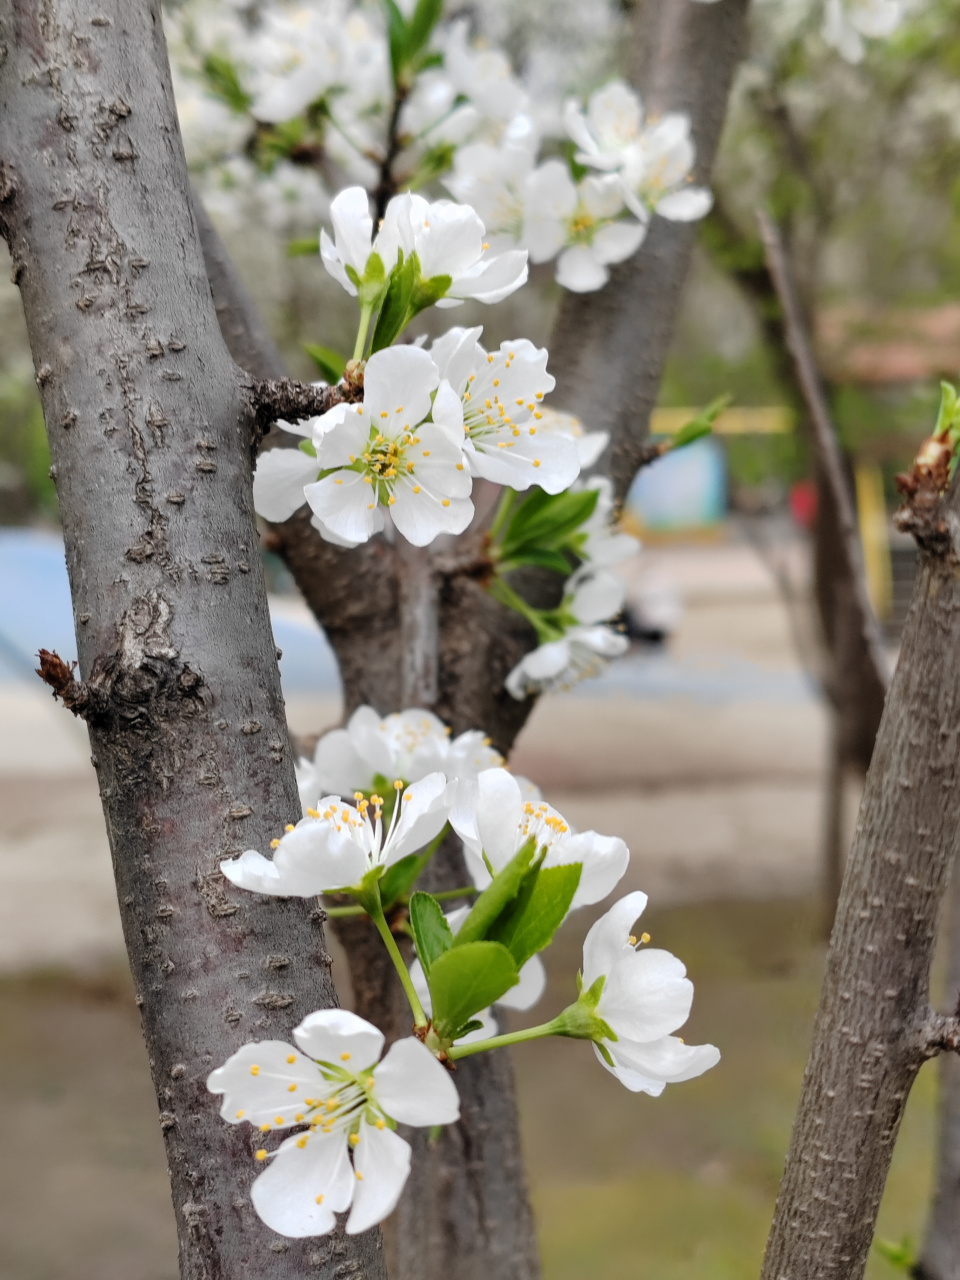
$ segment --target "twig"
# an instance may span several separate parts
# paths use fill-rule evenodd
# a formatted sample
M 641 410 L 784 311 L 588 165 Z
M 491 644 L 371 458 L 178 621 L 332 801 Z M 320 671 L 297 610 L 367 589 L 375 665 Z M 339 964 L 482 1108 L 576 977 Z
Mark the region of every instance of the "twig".
M 858 629 L 882 687 L 888 688 L 892 672 L 877 619 L 870 602 L 854 504 L 848 488 L 842 456 L 802 314 L 792 274 L 777 225 L 766 211 L 758 210 L 757 217 L 769 273 L 781 305 L 785 330 L 799 385 L 810 415 L 814 447 L 836 507 L 842 554 L 847 563 L 851 588 L 852 603 L 856 611 Z
M 317 386 L 285 378 L 264 380 L 248 378 L 247 389 L 253 413 L 252 450 L 255 457 L 263 439 L 277 420 L 301 420 L 322 415 L 337 404 L 343 402 L 356 402 L 362 398 L 362 373 L 357 380 L 343 382 L 335 386 Z

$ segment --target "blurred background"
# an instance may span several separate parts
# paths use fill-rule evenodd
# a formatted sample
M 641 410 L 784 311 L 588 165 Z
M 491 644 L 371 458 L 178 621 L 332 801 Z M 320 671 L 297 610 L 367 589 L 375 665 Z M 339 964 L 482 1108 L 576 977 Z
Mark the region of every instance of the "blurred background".
M 688 1038 L 721 1046 L 720 1068 L 657 1099 L 629 1095 L 577 1044 L 560 1057 L 539 1043 L 516 1050 L 522 1114 L 547 1280 L 629 1275 L 659 1280 L 738 1280 L 756 1276 L 792 1122 L 824 958 L 823 839 L 826 785 L 837 782 L 824 680 L 827 658 L 815 583 L 823 549 L 822 497 L 796 388 L 774 331 L 753 210 L 764 203 L 779 217 L 802 290 L 858 510 L 871 597 L 894 655 L 915 572 L 913 546 L 894 531 L 895 481 L 934 424 L 940 379 L 960 372 L 960 4 L 927 3 L 857 68 L 844 64 L 803 26 L 804 3 L 757 0 L 752 52 L 739 73 L 715 180 L 653 429 L 667 436 L 718 394 L 733 397 L 711 437 L 653 464 L 634 483 L 622 519 L 645 547 L 627 573 L 630 652 L 598 678 L 539 702 L 511 761 L 576 825 L 624 836 L 634 855 L 623 890 L 642 888 L 652 897 L 645 929 L 685 960 L 698 989 Z M 123 951 L 106 839 L 84 728 L 53 702 L 32 671 L 40 645 L 74 658 L 73 626 L 45 434 L 16 290 L 3 263 L 0 288 L 0 1061 L 8 1158 L 0 1163 L 1 1280 L 175 1280 L 176 1250 L 160 1133 Z M 278 169 L 247 188 L 210 165 L 203 118 L 183 113 L 186 142 L 209 207 L 293 373 L 315 377 L 304 343 L 349 349 L 354 308 L 314 258 L 288 257 L 290 240 L 315 234 L 331 193 Z M 604 1 L 538 0 L 522 7 L 499 2 L 461 8 L 485 36 L 505 45 L 528 84 L 563 92 L 588 90 L 615 72 L 625 7 Z M 279 561 L 264 556 L 291 728 L 309 735 L 338 723 L 341 696 L 332 652 Z M 912 1097 L 879 1223 L 882 1238 L 919 1237 L 925 1217 L 933 1159 L 933 1079 L 924 1072 Z M 486 324 L 486 345 L 520 333 L 546 344 L 560 293 L 546 268 L 519 294 L 480 316 L 463 307 L 455 321 Z M 592 915 L 569 920 L 549 956 L 548 1006 L 560 1005 Z M 856 768 L 841 775 L 848 841 L 860 783 Z M 893 1265 L 876 1252 L 870 1276 L 893 1276 Z

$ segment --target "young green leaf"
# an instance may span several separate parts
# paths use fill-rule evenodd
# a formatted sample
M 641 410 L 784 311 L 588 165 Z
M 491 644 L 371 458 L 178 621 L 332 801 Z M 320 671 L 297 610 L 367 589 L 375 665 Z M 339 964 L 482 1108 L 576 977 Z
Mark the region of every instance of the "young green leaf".
M 330 385 L 336 385 L 342 378 L 346 364 L 346 359 L 328 347 L 315 344 L 304 344 L 304 349 L 313 361 L 319 371 Z
M 502 541 L 503 558 L 512 559 L 519 555 L 526 555 L 537 549 L 558 549 L 594 512 L 599 496 L 599 490 L 592 488 L 577 492 L 567 491 L 557 495 L 548 495 L 536 489 L 516 509 Z
M 434 27 L 441 15 L 444 0 L 419 0 L 407 25 L 406 57 L 412 60 L 427 43 Z
M 409 321 L 412 295 L 419 271 L 419 266 L 415 253 L 405 260 L 398 261 L 391 272 L 375 326 L 370 350 L 372 354 L 391 345 Z
M 210 53 L 204 58 L 203 71 L 210 89 L 233 110 L 241 115 L 247 113 L 252 103 L 252 97 L 242 88 L 236 69 L 228 59 L 219 54 Z
M 453 935 L 439 902 L 430 895 L 423 892 L 415 892 L 410 901 L 410 921 L 418 956 L 425 973 L 429 977 L 431 968 L 435 961 L 453 945 Z
M 499 920 L 489 935 L 494 940 L 502 942 L 510 951 L 519 969 L 535 954 L 549 945 L 556 931 L 566 917 L 580 880 L 582 869 L 581 864 L 575 863 L 540 870 L 525 900 Z
M 395 85 L 399 83 L 407 58 L 408 26 L 401 11 L 394 0 L 382 0 L 387 18 L 390 55 L 392 72 Z
M 489 930 L 502 913 L 520 892 L 536 851 L 535 841 L 532 836 L 522 846 L 507 865 L 493 877 L 492 882 L 479 896 L 455 937 L 454 946 L 459 947 L 486 937 Z
M 494 1003 L 519 980 L 517 967 L 509 951 L 499 942 L 478 941 L 459 946 L 455 945 L 435 960 L 428 976 L 434 1024 L 441 1037 L 453 1038 L 459 1029 L 476 1013 Z
M 291 239 L 288 243 L 286 252 L 288 258 L 319 255 L 319 238 L 315 235 L 307 237 Z

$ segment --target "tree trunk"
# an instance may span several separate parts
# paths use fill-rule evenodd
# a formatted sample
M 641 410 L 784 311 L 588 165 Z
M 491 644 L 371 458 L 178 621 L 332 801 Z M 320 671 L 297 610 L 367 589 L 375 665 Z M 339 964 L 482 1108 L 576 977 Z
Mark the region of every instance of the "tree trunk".
M 960 502 L 952 493 L 942 519 L 913 518 L 922 543 L 915 596 L 877 739 L 840 900 L 800 1103 L 763 1268 L 763 1280 L 816 1280 L 827 1275 L 859 1280 L 865 1267 L 897 1133 L 915 1075 L 926 1058 L 960 1043 L 960 1020 L 939 1018 L 929 1007 L 930 966 L 947 877 L 960 840 L 960 570 L 955 543 Z
M 960 1056 L 946 1053 L 939 1062 L 939 1082 L 940 1086 L 937 1164 L 935 1196 L 919 1263 L 914 1272 L 915 1280 L 960 1280 Z M 948 1004 L 953 1012 L 960 1014 L 960 875 L 955 865 L 950 890 L 949 950 L 946 989 Z
M 384 1277 L 379 1234 L 289 1242 L 266 1229 L 248 1203 L 258 1134 L 223 1122 L 204 1084 L 209 1072 L 248 1039 L 287 1038 L 304 1014 L 335 1002 L 321 925 L 307 904 L 227 892 L 218 861 L 251 844 L 262 848 L 299 809 L 252 509 L 249 450 L 254 418 L 243 378 L 223 347 L 193 220 L 156 0 L 3 0 L 0 4 L 0 223 L 20 286 L 58 484 L 83 683 L 49 655 L 43 667 L 67 703 L 88 721 L 115 869 L 120 907 L 166 1146 L 184 1277 L 189 1280 Z

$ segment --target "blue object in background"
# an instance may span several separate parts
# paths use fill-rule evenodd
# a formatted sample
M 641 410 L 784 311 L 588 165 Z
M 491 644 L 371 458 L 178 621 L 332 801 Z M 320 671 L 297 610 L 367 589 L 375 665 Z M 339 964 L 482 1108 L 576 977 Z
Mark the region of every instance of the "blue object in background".
M 638 473 L 628 493 L 625 505 L 626 512 L 644 528 L 654 531 L 688 530 L 716 525 L 723 519 L 727 507 L 725 454 L 718 440 L 707 437 L 665 455 Z
M 36 654 L 40 647 L 54 650 L 67 662 L 76 660 L 77 654 L 70 593 L 62 540 L 56 533 L 24 528 L 0 528 L 0 681 L 26 680 L 35 682 Z M 291 599 L 271 599 L 271 614 L 276 644 L 284 652 L 280 664 L 284 692 L 288 695 L 295 693 L 338 694 L 341 684 L 333 650 L 318 624 Z

